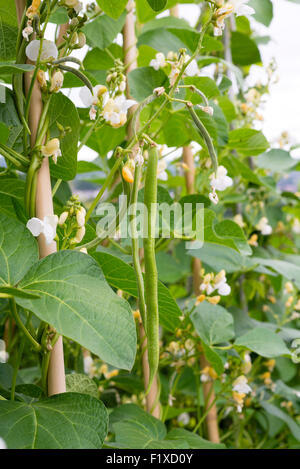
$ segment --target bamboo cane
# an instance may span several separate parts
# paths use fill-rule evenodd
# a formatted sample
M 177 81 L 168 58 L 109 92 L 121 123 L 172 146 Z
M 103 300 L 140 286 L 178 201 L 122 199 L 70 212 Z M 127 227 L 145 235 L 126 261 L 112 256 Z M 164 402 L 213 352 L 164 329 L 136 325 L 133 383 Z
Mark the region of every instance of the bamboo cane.
M 216 443 L 220 442 L 218 425 L 217 414 L 217 409 L 216 405 L 211 403 L 215 400 L 215 394 L 213 388 L 213 382 L 207 382 L 202 384 L 205 403 L 205 410 L 211 407 L 207 414 L 206 419 L 207 431 L 209 440 Z M 183 162 L 187 165 L 188 169 L 185 173 L 186 190 L 188 194 L 194 193 L 195 187 L 194 188 L 195 178 L 195 171 L 194 158 L 191 146 L 185 146 L 183 149 Z M 200 275 L 201 267 L 201 261 L 197 258 L 193 258 L 192 262 L 193 278 L 193 288 L 196 295 L 200 294 L 201 273 Z M 200 359 L 200 365 L 202 369 L 210 365 L 204 354 L 201 354 Z M 177 5 L 170 10 L 170 15 L 178 17 L 179 15 L 179 6 Z
M 137 60 L 136 37 L 135 32 L 134 7 L 134 1 L 129 0 L 127 6 L 127 14 L 123 30 L 124 63 L 126 68 L 126 76 L 131 71 L 137 68 Z M 159 389 L 157 377 L 153 381 L 151 388 L 146 397 L 146 407 L 147 411 L 157 418 L 160 418 Z M 144 383 L 145 390 L 148 388 L 149 378 L 149 370 L 147 350 L 147 339 L 143 325 L 140 322 L 139 329 L 140 340 L 142 351 L 142 363 Z M 130 91 L 128 81 L 126 87 L 127 98 L 130 98 Z M 130 124 L 128 127 L 128 138 L 132 137 L 132 130 Z M 136 106 L 133 106 L 130 110 L 131 114 L 135 110 Z
M 40 220 L 46 216 L 53 215 L 53 207 L 49 163 L 48 158 L 44 158 L 41 167 L 38 172 L 37 179 L 36 204 L 36 215 Z M 48 373 L 48 395 L 58 394 L 66 391 L 64 362 L 62 337 L 59 337 L 51 352 Z M 43 106 L 40 88 L 36 80 L 34 84 L 29 111 L 29 126 L 31 133 L 30 141 L 32 146 L 34 146 L 39 122 Z M 44 236 L 40 235 L 38 238 L 39 252 L 40 259 L 57 251 L 55 241 L 47 245 Z M 16 0 L 16 7 L 19 24 L 24 10 L 26 7 L 26 0 Z M 32 78 L 33 72 L 26 72 L 24 76 L 25 93 L 27 94 L 30 84 Z

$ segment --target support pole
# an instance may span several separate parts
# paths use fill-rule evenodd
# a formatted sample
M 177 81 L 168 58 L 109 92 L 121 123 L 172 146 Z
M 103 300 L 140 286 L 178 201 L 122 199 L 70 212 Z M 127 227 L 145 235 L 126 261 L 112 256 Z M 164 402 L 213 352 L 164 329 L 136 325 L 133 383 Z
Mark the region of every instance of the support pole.
M 40 220 L 49 215 L 53 215 L 53 207 L 50 176 L 49 163 L 48 158 L 44 158 L 41 167 L 38 172 L 37 179 L 36 204 L 36 215 Z M 48 373 L 48 395 L 58 394 L 66 391 L 63 346 L 62 337 L 60 336 L 53 348 L 50 358 Z M 31 98 L 29 113 L 29 126 L 31 133 L 30 141 L 32 147 L 35 144 L 38 126 L 43 106 L 41 92 L 38 82 L 35 81 Z M 39 252 L 39 257 L 43 258 L 57 251 L 55 241 L 47 245 L 44 236 L 40 235 L 38 238 Z M 26 7 L 26 0 L 16 0 L 16 7 L 19 24 L 24 10 Z M 25 95 L 28 92 L 33 74 L 33 72 L 24 73 Z

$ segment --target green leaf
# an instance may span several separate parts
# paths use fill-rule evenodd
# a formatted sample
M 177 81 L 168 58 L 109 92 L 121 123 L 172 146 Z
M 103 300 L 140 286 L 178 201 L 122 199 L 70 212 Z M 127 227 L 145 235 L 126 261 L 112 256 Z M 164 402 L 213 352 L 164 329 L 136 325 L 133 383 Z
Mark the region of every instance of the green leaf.
M 16 53 L 16 45 L 18 30 L 18 24 L 15 4 L 14 0 L 0 0 L 0 32 L 1 30 L 0 39 L 0 61 L 14 60 Z
M 300 427 L 293 418 L 283 411 L 276 406 L 268 402 L 262 401 L 261 405 L 266 411 L 267 412 L 285 422 L 292 434 L 297 440 L 298 441 L 300 441 Z
M 247 257 L 242 256 L 240 253 L 229 247 L 216 244 L 208 242 L 205 242 L 202 248 L 198 250 L 194 249 L 187 252 L 191 256 L 199 258 L 205 264 L 211 268 L 214 272 L 218 272 L 223 269 L 228 273 L 242 271 L 250 267 L 255 263 L 250 258 L 248 261 Z
M 215 82 L 215 81 L 208 77 L 185 77 L 184 80 L 185 85 L 193 85 L 205 94 L 205 96 L 209 99 L 213 98 L 220 95 L 220 91 Z M 187 93 L 186 99 L 191 101 L 193 104 L 199 103 L 204 105 L 203 99 L 197 94 L 189 90 Z
M 22 180 L 14 178 L 1 178 L 0 187 L 0 193 L 13 197 L 17 199 L 22 199 L 24 198 L 25 188 L 25 182 Z
M 151 8 L 155 11 L 159 11 L 163 9 L 166 5 L 167 4 L 167 0 L 147 0 L 147 1 Z
M 18 116 L 13 97 L 11 90 L 10 91 L 6 86 L 5 91 L 5 96 L 4 103 L 0 102 L 0 122 L 2 122 L 8 127 L 9 131 L 9 135 L 7 140 L 6 145 L 13 147 L 20 136 L 22 132 L 23 128 Z M 1 25 L 1 19 L 0 22 Z
M 250 350 L 255 352 L 261 356 L 269 358 L 278 357 L 282 355 L 291 355 L 283 340 L 274 332 L 268 329 L 262 327 L 258 327 L 251 330 L 245 334 L 241 336 L 235 341 L 235 345 L 239 346 L 243 346 Z
M 191 319 L 197 332 L 202 340 L 208 345 L 212 346 L 213 345 L 228 341 L 234 337 L 233 318 L 231 314 L 227 312 L 224 308 L 218 305 L 214 305 L 204 301 L 197 306 L 191 315 Z
M 279 172 L 291 169 L 298 164 L 297 160 L 293 159 L 287 151 L 279 149 L 272 149 L 266 153 L 259 155 L 255 162 L 258 167 L 266 169 L 270 169 L 273 172 Z
M 249 5 L 250 6 L 254 8 L 255 10 L 254 18 L 259 22 L 265 25 L 265 26 L 269 26 L 273 18 L 273 5 L 271 0 L 250 0 Z
M 93 380 L 86 375 L 77 373 L 66 374 L 66 388 L 67 392 L 74 392 L 78 393 L 91 395 L 97 399 L 99 398 L 99 393 L 97 385 Z
M 69 17 L 67 11 L 65 7 L 61 6 L 62 7 L 59 7 L 52 13 L 50 17 L 49 22 L 60 25 L 63 24 L 67 23 L 69 21 Z
M 175 441 L 185 440 L 188 444 L 190 449 L 224 449 L 226 448 L 224 444 L 220 444 L 211 442 L 202 438 L 198 435 L 185 429 L 181 428 L 173 428 L 167 435 L 166 440 L 177 440 Z
M 157 447 L 157 443 L 165 437 L 166 433 L 165 425 L 160 421 L 134 404 L 125 404 L 113 411 L 110 415 L 110 424 L 112 425 L 115 435 L 115 442 L 111 443 L 107 443 L 107 446 L 112 447 L 134 449 L 141 449 Z
M 253 129 L 245 128 L 239 128 L 241 129 L 232 130 L 229 134 L 229 138 L 228 147 L 246 156 L 253 156 L 258 155 L 262 153 L 268 149 L 269 145 L 264 135 L 259 131 Z
M 158 87 L 163 86 L 167 82 L 167 77 L 162 70 L 155 71 L 152 67 L 143 67 L 131 71 L 128 76 L 128 80 L 131 96 L 138 101 L 142 101 L 150 95 L 153 94 L 153 90 Z
M 104 252 L 97 252 L 93 254 L 93 256 L 99 264 L 103 272 L 108 283 L 114 287 L 122 290 L 134 297 L 137 298 L 138 292 L 136 282 L 136 276 L 133 268 L 121 259 Z M 160 281 L 158 284 L 158 304 L 160 321 L 161 325 L 168 330 L 173 331 L 180 325 L 180 319 L 181 311 L 167 288 Z
M 28 64 L 14 64 L 7 62 L 3 62 L 1 63 L 0 64 L 0 75 L 9 74 L 18 74 L 28 72 L 34 70 L 35 66 Z
M 93 47 L 97 47 L 101 49 L 104 49 L 110 45 L 122 29 L 124 25 L 126 17 L 126 12 L 124 12 L 117 20 L 113 19 L 106 15 L 102 15 L 98 17 L 92 21 L 86 24 L 82 29 L 86 36 L 88 44 Z
M 134 362 L 136 350 L 136 331 L 131 309 L 128 303 L 114 293 L 108 285 L 101 270 L 95 260 L 88 255 L 79 252 L 69 251 L 60 251 L 41 260 L 31 268 L 18 286 L 28 292 L 40 294 L 40 298 L 32 301 L 18 298 L 16 302 L 23 307 L 30 310 L 42 320 L 54 326 L 59 333 L 74 340 L 100 357 L 106 362 L 117 368 L 131 369 Z
M 166 252 L 161 251 L 156 254 L 156 260 L 159 279 L 163 282 L 168 283 L 175 283 L 179 281 L 179 280 L 190 272 L 178 261 L 172 256 Z
M 38 259 L 38 251 L 37 242 L 26 227 L 20 222 L 12 218 L 7 217 L 4 213 L 0 213 L 0 285 L 7 286 L 14 286 L 20 281 L 27 271 Z
M 106 14 L 115 19 L 118 19 L 121 14 L 125 8 L 128 2 L 128 0 L 97 0 L 97 2 L 100 7 Z
M 204 354 L 206 358 L 210 364 L 214 369 L 219 376 L 224 372 L 224 365 L 222 359 L 216 350 L 208 345 L 203 341 L 202 344 Z
M 58 137 L 59 133 L 58 124 L 64 128 L 65 132 L 64 136 L 60 139 L 60 145 L 62 156 L 58 158 L 56 165 L 50 160 L 51 175 L 56 178 L 60 178 L 64 180 L 70 180 L 75 178 L 77 169 L 77 150 L 80 126 L 80 122 L 77 110 L 73 102 L 62 93 L 56 93 L 58 94 L 53 94 L 50 102 L 48 115 L 49 117 L 49 125 L 51 128 L 51 137 Z
M 102 402 L 90 396 L 77 393 L 65 393 L 56 395 L 50 398 L 29 404 L 11 401 L 0 401 L 0 434 L 9 449 L 100 449 L 107 433 L 107 425 L 108 419 L 107 412 Z
M 259 50 L 255 42 L 248 36 L 240 32 L 234 31 L 231 34 L 231 47 L 233 63 L 237 65 L 241 65 L 244 66 L 259 63 L 261 62 L 261 58 Z
M 108 152 L 114 149 L 124 141 L 126 134 L 126 128 L 127 127 L 123 126 L 119 128 L 114 128 L 109 125 L 105 125 L 100 129 L 93 132 L 91 136 L 85 144 L 97 152 L 98 152 L 100 156 L 106 156 Z M 82 139 L 88 129 L 82 133 L 81 138 Z
M 9 134 L 9 130 L 7 126 L 2 122 L 0 122 L 0 143 L 5 144 L 7 141 Z M 0 189 L 1 191 L 1 187 Z
M 166 56 L 170 50 L 176 52 L 177 52 L 182 48 L 188 48 L 188 54 L 192 52 L 184 41 L 175 34 L 168 30 L 163 28 L 158 28 L 158 29 L 146 31 L 146 32 L 141 34 L 138 38 L 138 48 L 142 45 L 147 45 L 160 52 L 163 52 Z

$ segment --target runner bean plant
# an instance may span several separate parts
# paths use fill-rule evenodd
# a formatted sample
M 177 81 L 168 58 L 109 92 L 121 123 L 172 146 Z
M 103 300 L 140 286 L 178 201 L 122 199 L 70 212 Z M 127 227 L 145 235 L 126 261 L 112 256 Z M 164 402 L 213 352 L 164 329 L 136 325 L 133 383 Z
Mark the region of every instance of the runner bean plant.
M 135 0 L 99 0 L 92 2 L 73 0 L 0 0 L 0 199 L 0 448 L 19 448 L 222 449 L 300 448 L 300 386 L 299 382 L 300 340 L 300 191 L 285 181 L 300 169 L 292 151 L 297 147 L 285 131 L 275 142 L 268 142 L 262 131 L 264 104 L 276 79 L 276 62 L 262 62 L 260 47 L 272 39 L 265 33 L 273 18 L 272 0 Z M 187 3 L 197 15 L 189 22 L 181 17 Z M 260 67 L 264 79 L 253 83 L 252 66 Z

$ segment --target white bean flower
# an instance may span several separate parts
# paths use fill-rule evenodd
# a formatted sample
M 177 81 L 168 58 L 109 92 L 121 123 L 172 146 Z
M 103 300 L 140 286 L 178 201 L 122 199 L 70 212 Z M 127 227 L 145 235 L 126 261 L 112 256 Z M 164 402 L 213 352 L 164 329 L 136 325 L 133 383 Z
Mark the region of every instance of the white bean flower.
M 58 217 L 55 215 L 51 215 L 49 216 L 45 216 L 43 220 L 41 220 L 38 218 L 34 217 L 28 220 L 26 226 L 32 234 L 35 238 L 41 234 L 45 235 L 46 243 L 49 244 L 53 241 L 56 235 L 56 229 L 58 221 Z
M 247 17 L 252 15 L 255 14 L 255 9 L 246 4 L 251 0 L 230 0 L 230 2 L 234 9 L 234 14 L 235 12 L 236 16 L 247 16 Z
M 45 61 L 51 58 L 56 59 L 57 59 L 58 55 L 58 50 L 54 42 L 44 39 L 43 41 L 42 50 L 40 58 L 40 60 Z M 34 39 L 27 46 L 25 50 L 27 58 L 33 62 L 37 60 L 39 54 L 40 44 L 40 40 Z
M 168 179 L 168 175 L 166 171 L 167 165 L 165 161 L 166 160 L 159 160 L 157 170 L 157 175 L 158 179 L 165 181 Z
M 106 122 L 107 122 L 113 127 L 117 128 L 125 124 L 127 120 L 127 111 L 134 105 L 138 103 L 134 100 L 128 99 L 122 94 L 114 98 L 109 98 L 103 108 L 103 116 Z
M 7 351 L 6 353 L 6 345 L 4 340 L 0 339 L 0 363 L 5 363 L 8 361 L 9 355 Z
M 64 0 L 64 4 L 70 8 L 73 8 L 77 14 L 79 14 L 83 7 L 83 3 L 77 0 Z
M 270 235 L 272 232 L 272 227 L 269 225 L 267 217 L 262 217 L 259 221 L 256 227 L 263 235 Z
M 107 101 L 109 97 L 106 86 L 102 85 L 98 85 L 93 88 L 93 94 L 88 87 L 84 87 L 80 89 L 79 96 L 85 107 L 90 107 L 89 116 L 91 120 L 95 120 L 97 113 L 97 106 L 99 106 L 99 101 L 101 98 L 103 104 Z
M 233 179 L 228 176 L 227 175 L 227 169 L 223 166 L 219 166 L 216 173 L 214 173 L 211 177 L 210 185 L 216 190 L 223 191 L 232 186 L 233 184 Z
M 141 149 L 142 148 L 139 148 L 134 159 L 135 164 L 138 166 L 142 166 L 144 164 L 144 160 L 143 153 Z
M 214 289 L 217 289 L 220 296 L 227 296 L 229 295 L 231 291 L 231 287 L 227 284 L 226 273 L 224 269 L 217 274 L 214 280 Z
M 55 71 L 51 79 L 51 81 L 50 92 L 54 92 L 56 93 L 62 88 L 64 77 L 63 73 L 60 71 Z
M 22 32 L 22 36 L 24 37 L 26 41 L 29 41 L 29 36 L 33 33 L 33 29 L 30 22 L 28 20 L 28 22 L 26 26 L 23 30 Z
M 184 72 L 185 75 L 189 77 L 196 76 L 199 74 L 199 70 L 198 65 L 195 59 L 193 59 L 189 65 L 186 68 Z M 186 54 L 185 59 L 185 63 L 189 61 L 187 60 L 190 60 L 190 56 Z
M 42 145 L 41 150 L 42 155 L 45 157 L 52 157 L 53 160 L 56 165 L 57 161 L 57 158 L 62 155 L 60 148 L 60 142 L 58 138 L 53 138 L 48 141 L 46 145 Z
M 166 63 L 165 59 L 165 55 L 162 53 L 160 52 L 156 54 L 155 59 L 153 59 L 151 60 L 149 65 L 152 67 L 157 71 L 161 68 L 165 67 Z
M 237 392 L 241 394 L 247 394 L 251 392 L 252 390 L 250 386 L 248 385 L 248 381 L 246 377 L 244 375 L 240 375 L 233 383 L 233 391 Z
M 225 18 L 233 13 L 237 16 L 245 16 L 249 17 L 251 15 L 255 13 L 255 10 L 247 4 L 250 0 L 231 0 L 227 2 L 217 10 L 215 14 L 216 16 L 216 20 L 214 30 L 214 36 L 221 36 L 223 31 L 225 27 Z
M 3 449 L 7 449 L 7 446 L 3 438 L 0 437 L 0 450 Z

